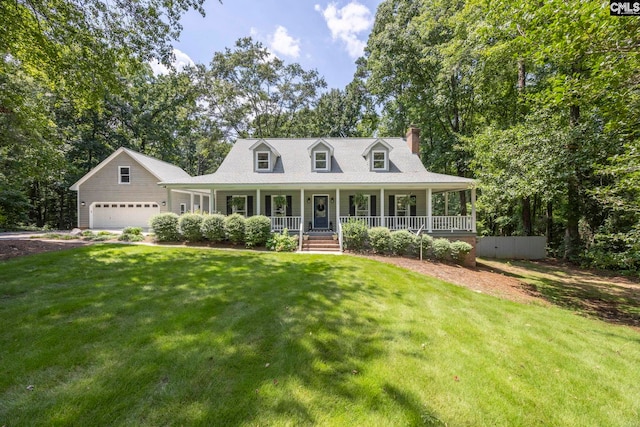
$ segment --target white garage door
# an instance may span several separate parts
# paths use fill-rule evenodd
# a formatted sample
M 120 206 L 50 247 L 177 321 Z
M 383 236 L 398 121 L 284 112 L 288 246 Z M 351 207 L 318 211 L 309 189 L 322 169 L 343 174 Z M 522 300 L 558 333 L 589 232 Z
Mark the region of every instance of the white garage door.
M 123 228 L 128 226 L 149 228 L 149 219 L 154 215 L 159 213 L 160 209 L 158 203 L 154 202 L 95 202 L 90 208 L 90 228 Z

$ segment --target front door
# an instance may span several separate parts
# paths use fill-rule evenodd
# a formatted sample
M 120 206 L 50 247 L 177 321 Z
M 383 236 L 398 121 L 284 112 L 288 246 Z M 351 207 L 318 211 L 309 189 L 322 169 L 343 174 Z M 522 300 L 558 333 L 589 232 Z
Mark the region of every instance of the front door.
M 328 201 L 328 196 L 324 195 L 313 195 L 314 207 L 314 216 L 313 229 L 328 229 L 329 223 L 328 214 L 329 210 Z

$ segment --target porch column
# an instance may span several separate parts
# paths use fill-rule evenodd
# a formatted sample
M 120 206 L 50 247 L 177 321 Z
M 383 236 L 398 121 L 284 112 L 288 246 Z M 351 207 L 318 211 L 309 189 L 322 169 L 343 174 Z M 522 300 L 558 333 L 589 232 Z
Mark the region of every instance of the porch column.
M 261 198 L 261 193 L 260 189 L 257 189 L 256 192 L 256 215 L 260 215 L 261 213 L 261 202 L 260 204 Z
M 302 231 L 304 231 L 305 223 L 304 225 L 305 219 L 305 213 L 304 209 L 305 201 L 305 195 L 304 188 L 301 188 L 300 193 L 300 204 L 301 220 L 300 227 Z
M 201 212 L 204 212 L 203 201 L 203 195 L 201 192 L 199 196 L 200 198 L 199 208 Z
M 471 206 L 472 204 L 471 220 L 472 232 L 476 233 L 476 189 L 474 186 L 471 190 Z
M 172 191 L 171 189 L 167 189 L 167 212 L 172 212 Z
M 214 188 L 213 193 L 214 198 L 213 196 L 214 201 L 213 205 L 214 207 L 214 211 L 215 211 L 219 210 L 217 208 L 218 203 L 217 198 L 217 189 L 215 189 Z
M 380 188 L 380 205 L 381 227 L 385 227 L 386 225 L 384 211 L 385 213 L 385 205 L 384 200 L 385 202 L 384 192 L 384 188 Z
M 337 231 L 339 227 L 338 226 L 338 225 L 340 221 L 340 189 L 336 187 L 336 196 L 335 200 L 336 208 L 336 221 L 335 230 L 333 231 Z
M 432 208 L 432 189 L 428 188 L 426 192 L 427 202 L 427 231 L 430 233 L 434 232 L 433 231 Z
M 194 193 L 192 192 L 190 192 L 190 212 L 193 213 L 194 213 Z
M 214 212 L 214 206 L 215 190 L 211 189 L 210 191 L 209 200 L 209 214 L 213 214 Z

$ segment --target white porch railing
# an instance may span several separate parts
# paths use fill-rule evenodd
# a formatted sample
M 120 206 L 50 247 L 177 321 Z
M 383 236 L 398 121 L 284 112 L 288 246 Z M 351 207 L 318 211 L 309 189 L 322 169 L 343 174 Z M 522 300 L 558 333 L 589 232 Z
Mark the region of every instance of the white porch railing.
M 432 218 L 434 231 L 472 231 L 473 229 L 472 216 L 434 216 Z
M 392 230 L 399 230 L 403 229 L 414 230 L 418 230 L 422 227 L 425 232 L 442 231 L 472 231 L 472 216 L 434 216 L 430 217 L 426 216 L 384 216 L 384 226 Z M 340 223 L 343 224 L 351 220 L 361 220 L 365 222 L 369 228 L 383 226 L 382 218 L 378 216 L 354 217 L 356 216 L 340 216 Z
M 300 230 L 301 217 L 297 216 L 284 216 L 282 217 L 270 217 L 272 231 L 281 231 L 285 228 L 289 230 Z
M 360 216 L 356 217 L 354 216 L 340 216 L 340 223 L 343 224 L 353 219 L 354 220 L 364 221 L 370 229 L 371 228 L 381 226 L 381 217 L 377 216 Z

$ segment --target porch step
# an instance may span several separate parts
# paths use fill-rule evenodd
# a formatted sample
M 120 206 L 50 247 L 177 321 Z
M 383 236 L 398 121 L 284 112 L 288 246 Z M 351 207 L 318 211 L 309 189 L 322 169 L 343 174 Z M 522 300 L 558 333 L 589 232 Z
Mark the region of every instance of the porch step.
M 330 236 L 310 235 L 308 240 L 303 240 L 302 251 L 314 251 L 335 252 L 340 252 L 339 242 L 335 240 Z

